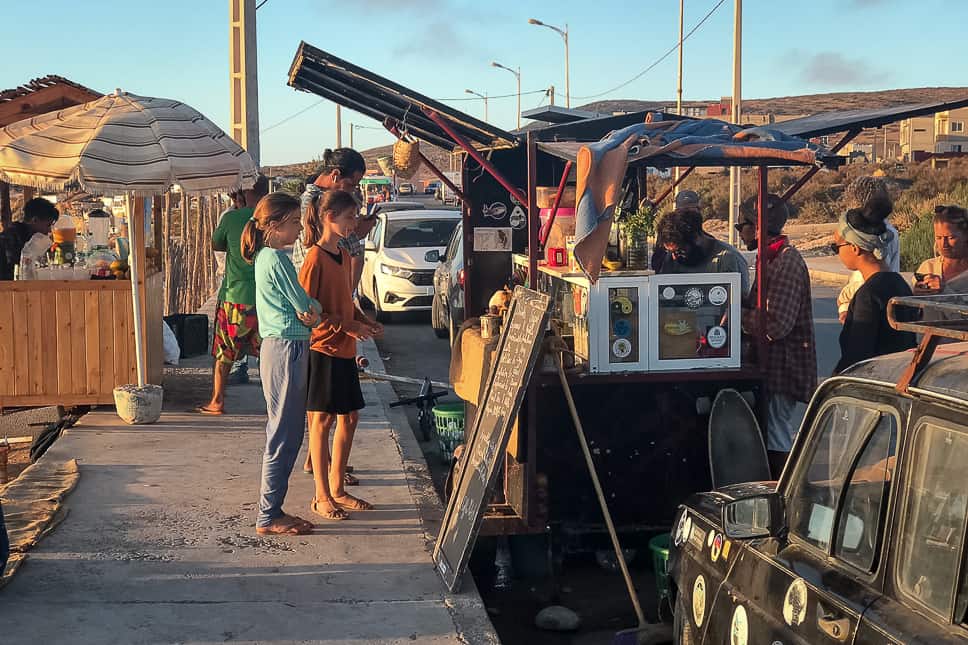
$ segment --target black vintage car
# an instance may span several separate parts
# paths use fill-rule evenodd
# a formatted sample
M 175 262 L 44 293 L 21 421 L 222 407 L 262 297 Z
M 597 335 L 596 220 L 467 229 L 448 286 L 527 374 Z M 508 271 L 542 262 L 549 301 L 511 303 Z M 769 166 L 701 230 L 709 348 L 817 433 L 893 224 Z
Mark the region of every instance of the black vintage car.
M 794 449 L 779 482 L 740 484 L 693 496 L 679 509 L 674 525 L 670 567 L 675 587 L 675 642 L 744 645 L 851 643 L 862 645 L 968 642 L 968 564 L 965 547 L 968 522 L 968 343 L 942 345 L 922 364 L 912 364 L 912 352 L 871 359 L 822 384 L 809 407 Z

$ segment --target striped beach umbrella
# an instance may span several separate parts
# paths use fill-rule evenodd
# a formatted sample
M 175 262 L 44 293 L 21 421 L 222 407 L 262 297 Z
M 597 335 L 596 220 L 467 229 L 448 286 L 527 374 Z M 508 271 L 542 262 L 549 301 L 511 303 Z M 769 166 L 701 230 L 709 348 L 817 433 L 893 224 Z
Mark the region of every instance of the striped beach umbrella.
M 185 192 L 198 193 L 225 192 L 253 186 L 258 170 L 250 155 L 217 126 L 192 107 L 177 100 L 139 96 L 119 90 L 91 102 L 19 121 L 0 130 L 0 181 L 47 190 L 58 190 L 77 187 L 91 194 L 147 196 L 164 194 L 176 183 Z

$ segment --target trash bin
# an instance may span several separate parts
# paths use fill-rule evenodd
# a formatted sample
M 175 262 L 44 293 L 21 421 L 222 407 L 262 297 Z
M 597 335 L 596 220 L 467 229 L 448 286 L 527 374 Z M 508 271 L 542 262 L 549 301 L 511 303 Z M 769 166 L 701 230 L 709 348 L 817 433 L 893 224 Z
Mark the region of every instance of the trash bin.
M 445 463 L 451 462 L 455 448 L 464 441 L 465 408 L 462 402 L 455 403 L 442 403 L 434 406 L 432 410 L 442 458 Z
M 656 536 L 650 539 L 649 546 L 652 556 L 654 572 L 659 604 L 661 606 L 663 599 L 671 602 L 671 593 L 667 568 L 668 564 L 671 534 L 665 533 Z

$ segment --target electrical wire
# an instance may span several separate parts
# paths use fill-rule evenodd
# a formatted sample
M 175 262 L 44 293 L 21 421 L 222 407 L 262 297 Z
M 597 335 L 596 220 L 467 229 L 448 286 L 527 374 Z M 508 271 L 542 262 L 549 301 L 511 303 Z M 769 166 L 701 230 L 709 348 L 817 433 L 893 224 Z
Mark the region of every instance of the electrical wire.
M 257 10 L 267 3 L 270 0 L 263 0 L 258 4 L 256 5 L 255 9 Z
M 571 99 L 585 100 L 599 98 L 621 89 L 634 82 L 656 67 L 672 54 L 679 48 L 680 44 L 677 42 L 673 47 L 666 52 L 655 61 L 631 79 L 621 84 L 603 92 L 597 94 L 585 96 L 570 96 Z M 720 6 L 724 4 L 725 0 L 719 0 L 705 16 L 686 34 L 681 38 L 683 43 L 700 28 L 713 14 Z
M 463 101 L 478 101 L 483 99 L 480 97 L 460 97 L 456 98 L 438 98 L 433 100 L 440 102 Z M 513 98 L 517 97 L 518 93 L 511 93 L 513 94 L 497 95 L 492 96 L 488 94 L 487 98 L 489 100 L 496 99 Z M 544 93 L 548 90 L 544 89 L 540 89 L 521 93 L 522 96 Z
M 291 120 L 316 107 L 325 101 L 327 99 L 320 99 L 309 106 L 300 110 L 269 126 L 260 130 L 260 133 L 264 133 L 269 131 L 286 123 Z

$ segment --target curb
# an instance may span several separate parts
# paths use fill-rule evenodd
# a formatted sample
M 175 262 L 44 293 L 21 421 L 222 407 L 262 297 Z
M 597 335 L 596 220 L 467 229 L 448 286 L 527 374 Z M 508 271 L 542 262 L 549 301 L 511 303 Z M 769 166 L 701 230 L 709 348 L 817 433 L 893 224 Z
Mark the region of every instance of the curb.
M 390 408 L 389 404 L 398 398 L 391 384 L 386 381 L 372 380 L 399 451 L 407 484 L 416 507 L 424 533 L 425 548 L 430 559 L 445 509 L 435 490 L 428 466 L 416 437 L 402 408 Z M 473 578 L 468 574 L 463 577 L 463 592 L 451 593 L 440 582 L 444 601 L 453 621 L 459 638 L 466 644 L 496 644 L 500 642 Z M 385 367 L 374 339 L 370 339 L 357 344 L 370 363 L 370 369 L 385 373 Z
M 815 269 L 808 269 L 809 274 L 812 282 L 820 283 L 828 285 L 843 287 L 848 283 L 850 276 L 842 273 Z

